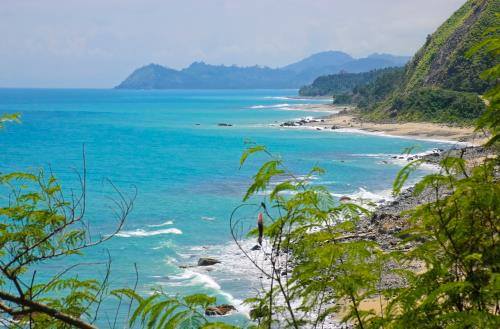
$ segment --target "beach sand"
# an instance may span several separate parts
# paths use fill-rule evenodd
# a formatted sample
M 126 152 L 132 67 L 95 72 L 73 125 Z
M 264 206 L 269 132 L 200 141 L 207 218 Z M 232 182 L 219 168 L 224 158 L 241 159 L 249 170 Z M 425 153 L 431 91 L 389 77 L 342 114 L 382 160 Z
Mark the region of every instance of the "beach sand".
M 378 123 L 362 121 L 353 112 L 353 107 L 324 104 L 310 104 L 297 106 L 297 109 L 306 110 L 312 110 L 316 112 L 324 112 L 325 116 L 319 117 L 313 122 L 303 123 L 302 127 L 316 128 L 328 130 L 339 129 L 346 131 L 361 132 L 413 138 L 429 140 L 462 142 L 474 145 L 479 145 L 485 142 L 488 137 L 483 134 L 475 131 L 473 127 L 462 127 L 450 126 L 443 124 L 424 122 L 390 123 Z

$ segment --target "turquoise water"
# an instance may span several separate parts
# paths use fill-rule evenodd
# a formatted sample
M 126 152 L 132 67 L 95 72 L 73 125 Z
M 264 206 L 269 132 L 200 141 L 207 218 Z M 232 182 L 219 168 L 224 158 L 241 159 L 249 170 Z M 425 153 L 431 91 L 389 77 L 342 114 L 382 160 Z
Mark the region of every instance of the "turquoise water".
M 240 171 L 239 157 L 245 148 L 246 139 L 265 145 L 273 152 L 282 156 L 293 171 L 301 175 L 314 165 L 320 165 L 328 172 L 312 182 L 327 185 L 337 194 L 369 194 L 386 195 L 402 162 L 390 161 L 391 155 L 401 153 L 406 147 L 419 145 L 421 150 L 447 146 L 440 143 L 348 133 L 278 128 L 270 124 L 293 118 L 319 115 L 313 112 L 290 110 L 286 104 L 302 104 L 311 101 L 286 99 L 282 96 L 297 94 L 295 90 L 203 91 L 51 90 L 0 89 L 0 113 L 21 112 L 22 125 L 10 125 L 0 133 L 0 171 L 51 169 L 67 189 L 78 189 L 78 178 L 74 170 L 82 169 L 82 149 L 85 144 L 88 185 L 87 215 L 93 233 L 105 235 L 111 232 L 116 222 L 110 209 L 115 194 L 105 179 L 110 179 L 126 196 L 138 191 L 133 211 L 128 218 L 123 233 L 107 243 L 85 253 L 84 262 L 107 260 L 105 249 L 109 250 L 112 258 L 112 285 L 133 287 L 135 280 L 134 262 L 139 272 L 138 291 L 145 294 L 158 285 L 172 293 L 204 292 L 218 297 L 218 303 L 234 303 L 243 311 L 239 301 L 251 295 L 258 282 L 231 240 L 228 223 L 230 212 L 238 205 L 259 163 L 253 160 Z M 220 257 L 224 261 L 209 272 L 202 268 L 180 269 L 179 264 L 194 264 L 201 255 Z M 93 276 L 102 274 L 104 270 L 97 267 L 82 267 L 77 270 L 80 276 Z M 233 323 L 244 323 L 247 319 L 243 312 L 224 318 Z M 68 259 L 54 267 L 44 267 L 40 279 L 67 264 Z M 103 312 L 114 314 L 112 302 L 107 302 Z M 219 127 L 217 123 L 231 123 L 233 127 Z M 254 219 L 255 212 L 249 211 L 246 216 Z

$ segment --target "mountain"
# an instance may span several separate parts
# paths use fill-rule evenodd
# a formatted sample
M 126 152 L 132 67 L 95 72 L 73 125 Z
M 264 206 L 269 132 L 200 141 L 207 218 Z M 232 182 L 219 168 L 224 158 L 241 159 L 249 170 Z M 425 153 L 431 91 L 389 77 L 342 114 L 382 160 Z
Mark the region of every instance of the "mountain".
M 338 51 L 326 51 L 324 52 L 316 53 L 304 59 L 292 64 L 287 65 L 282 69 L 293 71 L 299 73 L 308 70 L 315 69 L 319 69 L 324 67 L 339 66 L 355 60 L 353 57 L 346 53 Z
M 493 28 L 500 25 L 500 16 L 495 15 L 500 11 L 500 0 L 469 0 L 447 20 L 432 34 L 428 36 L 425 43 L 403 70 L 382 73 L 371 82 L 357 85 L 338 97 L 343 101 L 348 100 L 359 107 L 363 116 L 370 120 L 429 121 L 448 123 L 454 122 L 468 124 L 481 115 L 486 108 L 479 96 L 486 90 L 493 86 L 495 82 L 480 79 L 480 73 L 500 62 L 498 57 L 493 57 L 482 50 L 472 57 L 467 56 L 468 51 L 480 42 L 482 36 Z M 373 55 L 377 58 L 384 59 L 384 55 Z M 340 77 L 329 77 L 332 81 Z M 325 80 L 321 85 L 328 85 Z
M 115 88 L 124 89 L 230 89 L 275 88 L 297 88 L 310 83 L 317 77 L 321 75 L 342 72 L 362 72 L 394 66 L 400 66 L 407 62 L 409 57 L 373 54 L 365 58 L 356 59 L 345 53 L 337 51 L 328 51 L 315 54 L 295 63 L 279 68 L 272 68 L 261 66 L 241 67 L 234 65 L 230 66 L 220 65 L 212 65 L 201 62 L 194 62 L 189 67 L 179 70 L 172 69 L 156 64 L 150 64 L 136 70 Z

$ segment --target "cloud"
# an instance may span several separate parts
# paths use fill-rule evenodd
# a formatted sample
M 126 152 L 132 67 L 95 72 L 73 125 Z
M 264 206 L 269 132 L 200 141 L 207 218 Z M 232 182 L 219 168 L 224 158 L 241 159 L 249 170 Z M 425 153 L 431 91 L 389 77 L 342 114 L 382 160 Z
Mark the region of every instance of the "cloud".
M 426 34 L 430 33 L 464 2 L 463 0 L 376 0 L 265 0 L 190 0 L 176 1 L 154 0 L 62 0 L 26 1 L 3 0 L 0 5 L 0 86 L 8 87 L 23 86 L 56 87 L 112 87 L 138 66 L 153 62 L 176 68 L 183 67 L 196 60 L 217 64 L 224 64 L 282 66 L 316 52 L 326 50 L 342 50 L 360 57 L 373 52 L 388 52 L 398 54 L 412 54 L 424 42 Z

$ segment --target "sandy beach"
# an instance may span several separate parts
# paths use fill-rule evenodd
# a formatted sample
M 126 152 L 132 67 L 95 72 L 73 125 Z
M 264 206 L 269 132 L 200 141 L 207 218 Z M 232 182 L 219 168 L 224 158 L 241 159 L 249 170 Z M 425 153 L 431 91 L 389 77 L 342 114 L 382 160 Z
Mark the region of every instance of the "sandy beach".
M 323 112 L 324 116 L 319 116 L 312 120 L 300 120 L 293 122 L 288 122 L 281 125 L 285 127 L 308 127 L 312 129 L 325 130 L 334 130 L 360 132 L 412 138 L 418 139 L 444 141 L 449 141 L 467 143 L 473 145 L 480 145 L 486 140 L 486 136 L 478 132 L 474 132 L 474 127 L 462 127 L 450 126 L 443 124 L 424 122 L 390 123 L 381 123 L 367 122 L 362 120 L 353 113 L 353 107 L 349 106 L 342 106 L 326 104 L 308 104 L 304 105 L 296 106 L 297 109 L 306 110 L 311 110 L 315 112 Z

